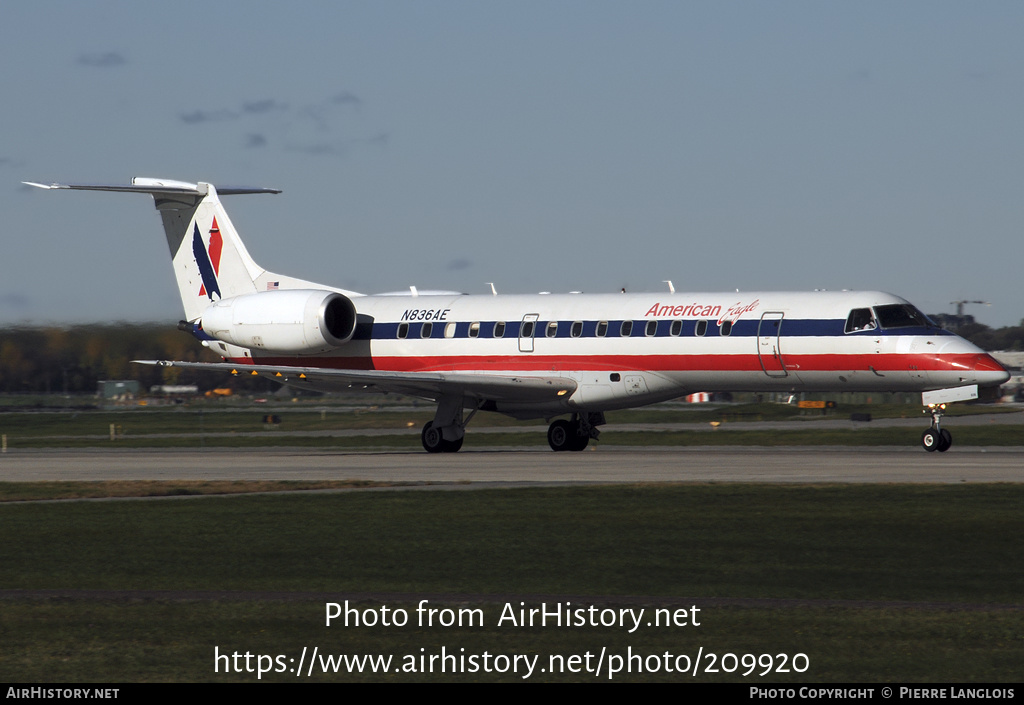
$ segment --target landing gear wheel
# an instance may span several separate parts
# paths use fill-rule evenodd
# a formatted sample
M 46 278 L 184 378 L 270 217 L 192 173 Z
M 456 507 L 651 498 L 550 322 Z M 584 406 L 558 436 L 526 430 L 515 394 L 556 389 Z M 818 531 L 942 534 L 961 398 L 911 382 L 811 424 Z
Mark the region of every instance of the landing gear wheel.
M 575 426 L 570 426 L 571 443 L 570 450 L 575 451 L 582 451 L 588 446 L 590 438 L 589 435 L 582 435 L 577 432 Z
M 921 439 L 922 445 L 926 451 L 933 452 L 939 449 L 941 434 L 933 428 L 929 428 L 922 433 L 922 437 Z
M 447 444 L 442 435 L 441 431 L 433 426 L 433 422 L 429 421 L 424 426 L 421 433 L 421 441 L 425 450 L 430 453 L 436 453 L 445 452 Z
M 431 453 L 450 452 L 456 452 L 460 450 L 463 444 L 464 436 L 454 441 L 449 441 L 444 439 L 441 430 L 433 426 L 433 420 L 426 423 L 421 433 L 421 439 L 424 449 Z
M 952 446 L 952 436 L 950 431 L 940 428 L 940 421 L 946 408 L 946 403 L 932 403 L 927 406 L 924 413 L 930 413 L 932 417 L 931 427 L 922 433 L 922 444 L 926 451 L 934 451 L 945 452 Z
M 567 420 L 556 420 L 549 426 L 548 433 L 548 438 L 549 446 L 555 451 L 565 451 L 574 449 L 573 444 L 575 435 L 574 430 Z

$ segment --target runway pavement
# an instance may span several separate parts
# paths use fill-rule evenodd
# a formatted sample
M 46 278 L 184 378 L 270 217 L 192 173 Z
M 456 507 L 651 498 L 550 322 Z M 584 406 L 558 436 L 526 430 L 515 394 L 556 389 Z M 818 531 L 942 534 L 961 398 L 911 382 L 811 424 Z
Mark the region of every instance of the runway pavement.
M 233 449 L 189 450 L 19 450 L 0 455 L 0 481 L 87 480 L 363 480 L 450 484 L 469 483 L 479 487 L 542 484 L 665 482 L 872 483 L 1024 482 L 1024 447 L 956 447 L 945 453 L 927 453 L 919 447 L 790 447 L 786 448 L 660 447 L 596 447 L 577 453 L 554 453 L 549 450 L 464 450 L 456 454 L 429 455 L 423 452 L 351 452 L 327 450 L 263 449 L 254 451 Z

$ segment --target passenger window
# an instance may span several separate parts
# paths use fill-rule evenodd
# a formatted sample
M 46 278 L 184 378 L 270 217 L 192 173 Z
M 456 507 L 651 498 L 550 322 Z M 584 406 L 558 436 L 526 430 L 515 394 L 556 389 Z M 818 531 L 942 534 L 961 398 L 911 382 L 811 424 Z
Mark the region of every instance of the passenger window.
M 557 337 L 558 325 L 558 321 L 552 321 L 548 323 L 546 331 L 546 337 L 551 338 Z
M 851 310 L 846 323 L 845 332 L 848 333 L 865 330 L 874 330 L 876 325 L 870 308 L 864 308 Z
M 474 338 L 479 337 L 480 329 L 480 322 L 474 322 L 470 324 L 469 331 L 469 337 Z
M 521 328 L 520 337 L 527 338 L 532 338 L 534 334 L 534 321 L 523 321 Z
M 421 338 L 430 338 L 432 333 L 432 322 L 427 322 L 422 324 L 421 331 Z
M 671 322 L 670 333 L 671 336 L 678 336 L 681 334 L 682 326 L 682 320 L 674 320 Z
M 455 322 L 451 322 L 446 324 L 444 331 L 444 337 L 450 339 L 455 336 L 457 324 Z
M 605 337 L 607 333 L 608 329 L 608 321 L 600 321 L 597 326 L 596 331 L 597 337 Z
M 620 329 L 620 337 L 631 337 L 633 323 L 632 320 L 627 320 L 622 322 Z
M 573 321 L 570 332 L 572 337 L 576 338 L 581 337 L 583 329 L 583 321 Z
M 729 336 L 733 325 L 733 321 L 724 321 L 720 327 L 720 336 Z
M 645 334 L 647 337 L 651 337 L 655 336 L 657 332 L 658 323 L 655 319 L 647 322 L 645 330 Z
M 506 326 L 505 322 L 495 322 L 494 327 L 493 338 L 503 338 L 505 334 L 505 330 Z
M 705 335 L 707 330 L 707 320 L 701 320 L 696 323 L 695 335 L 701 337 Z
M 409 324 L 404 322 L 399 324 L 397 332 L 397 337 L 400 339 L 406 339 L 408 334 L 409 328 Z

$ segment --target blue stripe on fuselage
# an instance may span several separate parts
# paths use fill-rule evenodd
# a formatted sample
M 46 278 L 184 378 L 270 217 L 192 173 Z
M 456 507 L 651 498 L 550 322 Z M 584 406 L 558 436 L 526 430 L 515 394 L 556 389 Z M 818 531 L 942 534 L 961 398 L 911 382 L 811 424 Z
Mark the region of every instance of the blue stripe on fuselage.
M 782 337 L 825 337 L 913 335 L 952 336 L 950 332 L 938 328 L 920 327 L 863 330 L 845 333 L 846 319 L 783 319 L 780 330 Z M 646 325 L 650 319 L 633 319 L 630 338 L 660 337 L 722 337 L 716 320 L 708 320 L 705 336 L 696 336 L 697 320 L 682 320 L 679 336 L 671 336 L 672 319 L 659 319 L 654 336 L 646 336 Z M 400 322 L 375 322 L 370 331 L 368 326 L 359 326 L 353 339 L 397 339 Z M 761 323 L 760 319 L 736 321 L 728 337 L 756 337 Z M 454 340 L 470 338 L 470 321 L 455 322 Z M 597 338 L 598 320 L 584 321 L 580 338 Z M 519 338 L 521 320 L 505 321 L 505 338 Z M 493 338 L 494 321 L 480 321 L 477 337 L 483 339 Z M 623 320 L 607 320 L 606 338 L 619 338 Z M 574 321 L 559 321 L 555 339 L 572 338 L 571 329 Z M 420 339 L 423 322 L 408 322 L 407 340 Z M 444 339 L 446 326 L 453 322 L 434 322 L 429 338 Z M 549 321 L 536 321 L 533 338 L 546 338 Z

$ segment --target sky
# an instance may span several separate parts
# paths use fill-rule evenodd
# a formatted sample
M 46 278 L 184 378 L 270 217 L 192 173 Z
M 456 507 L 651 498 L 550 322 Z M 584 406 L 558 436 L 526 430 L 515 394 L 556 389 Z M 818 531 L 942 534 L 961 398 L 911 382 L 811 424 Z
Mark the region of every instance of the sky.
M 173 326 L 182 313 L 158 216 L 148 195 L 31 190 L 20 181 L 126 183 L 134 176 L 280 188 L 282 195 L 225 196 L 225 205 L 255 260 L 272 271 L 370 294 L 409 288 L 503 293 L 665 291 L 671 279 L 677 291 L 878 289 L 905 297 L 928 313 L 953 312 L 955 300 L 987 301 L 965 309 L 990 326 L 1017 325 L 1024 317 L 1024 3 L 987 1 L 715 2 L 453 2 L 76 2 L 4 0 L 0 25 L 0 211 L 3 215 L 0 325 L 164 320 Z

